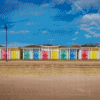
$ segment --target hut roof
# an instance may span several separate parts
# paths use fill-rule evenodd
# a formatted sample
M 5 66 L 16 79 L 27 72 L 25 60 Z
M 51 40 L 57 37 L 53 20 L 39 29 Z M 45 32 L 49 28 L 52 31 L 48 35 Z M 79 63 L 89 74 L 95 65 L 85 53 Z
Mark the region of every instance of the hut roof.
M 72 47 L 82 47 L 79 45 L 75 45 L 77 44 L 70 46 Z
M 59 47 L 61 45 L 49 46 L 39 45 L 42 47 Z
M 26 47 L 30 48 L 37 47 L 41 47 L 38 45 L 28 45 L 30 46 L 26 46 L 23 48 L 28 48 Z

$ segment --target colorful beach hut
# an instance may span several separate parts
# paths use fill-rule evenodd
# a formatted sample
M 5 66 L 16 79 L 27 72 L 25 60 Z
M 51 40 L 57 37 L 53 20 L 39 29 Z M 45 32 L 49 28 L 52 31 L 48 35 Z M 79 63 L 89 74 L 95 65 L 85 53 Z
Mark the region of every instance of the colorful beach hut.
M 8 47 L 7 50 L 7 59 L 20 59 L 20 49 L 16 47 Z M 1 47 L 1 59 L 5 60 L 6 58 L 6 48 L 5 47 Z
M 6 59 L 6 48 L 5 47 L 1 47 L 1 51 L 0 49 L 1 53 L 0 56 L 1 54 L 1 59 L 4 60 Z M 10 48 L 7 48 L 7 59 L 10 59 L 11 55 L 10 57 Z
M 74 59 L 72 60 L 78 59 L 78 57 L 79 47 L 69 47 L 69 59 Z
M 97 47 L 81 47 L 79 51 L 79 59 L 99 59 L 99 48 Z
M 23 52 L 23 59 L 40 59 L 40 46 L 30 46 L 32 47 L 27 47 L 21 48 Z
M 93 47 L 95 48 L 90 48 L 90 59 L 99 59 L 99 48 L 97 47 Z
M 0 60 L 1 58 L 1 47 L 0 49 Z
M 45 46 L 41 46 L 41 59 L 49 59 L 50 55 L 50 52 L 49 47 Z
M 32 50 L 28 48 L 24 48 L 23 51 L 23 59 L 32 59 L 32 56 L 31 58 L 32 54 Z
M 33 59 L 40 59 L 40 46 L 35 47 L 37 48 L 33 48 L 33 52 L 32 50 L 33 54 Z
M 100 58 L 100 47 L 98 47 L 99 48 L 98 55 L 99 60 Z
M 90 59 L 90 47 L 80 47 L 79 53 L 78 56 L 79 54 L 79 59 L 84 59 L 82 60 L 89 59 Z
M 51 48 L 51 59 L 59 59 L 59 48 L 58 47 L 60 46 L 55 46 Z
M 20 59 L 21 57 L 21 49 L 16 47 L 12 47 L 8 49 L 10 49 L 10 55 L 11 55 L 10 59 Z
M 42 59 L 59 59 L 59 48 L 58 47 L 60 46 L 41 46 L 41 50 L 42 54 L 40 55 L 42 55 Z
M 61 46 L 60 45 L 59 50 L 60 59 L 69 59 L 68 56 L 68 54 L 69 48 L 65 46 Z

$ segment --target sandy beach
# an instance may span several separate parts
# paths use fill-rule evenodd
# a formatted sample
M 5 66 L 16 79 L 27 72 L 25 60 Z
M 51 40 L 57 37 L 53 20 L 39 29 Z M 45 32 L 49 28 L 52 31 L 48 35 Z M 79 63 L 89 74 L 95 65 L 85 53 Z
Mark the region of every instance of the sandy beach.
M 100 87 L 99 89 L 100 81 L 100 63 L 99 59 L 98 61 L 92 60 L 94 61 L 64 61 L 58 60 L 60 61 L 10 61 L 6 62 L 4 61 L 0 61 L 0 100 L 100 100 Z

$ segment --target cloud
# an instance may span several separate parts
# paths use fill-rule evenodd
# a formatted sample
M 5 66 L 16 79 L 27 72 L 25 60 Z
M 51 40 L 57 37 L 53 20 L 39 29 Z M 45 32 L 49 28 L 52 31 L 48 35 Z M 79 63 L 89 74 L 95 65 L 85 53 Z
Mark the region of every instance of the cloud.
M 23 31 L 14 32 L 17 33 L 30 33 L 30 31 L 26 30 L 21 30 Z
M 6 45 L 9 47 L 24 47 L 25 46 L 32 45 L 34 44 L 24 43 L 15 42 L 11 42 Z M 5 44 L 0 44 L 3 46 L 5 46 Z
M 76 37 L 71 40 L 76 40 L 78 38 Z
M 26 30 L 23 30 L 19 31 L 8 31 L 7 30 L 7 34 L 19 34 L 30 33 L 30 31 Z M 6 31 L 0 31 L 0 34 L 5 34 L 6 32 Z
M 98 0 L 75 0 L 77 1 L 73 0 L 71 1 L 75 1 L 76 4 L 83 8 L 89 8 L 87 7 L 91 8 L 89 7 L 94 6 L 97 8 L 99 7 L 100 1 Z
M 81 22 L 86 22 L 87 23 L 91 22 L 95 24 L 99 24 L 100 22 L 100 14 L 98 13 L 96 14 L 87 14 L 82 17 Z
M 72 4 L 73 2 L 72 7 L 72 11 L 71 9 L 70 13 L 74 13 L 73 14 L 78 12 L 82 12 L 83 14 L 90 13 L 98 13 L 100 5 L 99 7 L 100 3 L 100 1 L 98 0 L 71 0 Z
M 100 33 L 97 34 L 96 32 L 93 36 L 93 37 L 97 37 L 95 38 L 100 37 Z
M 99 13 L 95 14 L 88 14 L 84 15 L 80 21 L 80 23 L 83 23 L 79 25 L 81 26 L 79 26 L 80 30 L 82 30 L 88 33 L 88 34 L 83 35 L 87 38 L 87 39 L 92 37 L 96 38 L 100 36 L 100 14 Z M 89 35 L 90 34 L 92 35 Z
M 88 24 L 81 24 L 80 27 L 85 27 L 90 26 L 90 24 L 86 25 Z
M 25 25 L 29 26 L 36 25 L 36 24 L 40 24 L 41 23 L 29 22 Z
M 96 27 L 92 27 L 90 26 L 86 27 L 83 25 L 81 25 L 80 30 L 83 30 L 89 34 L 86 34 L 84 35 L 87 39 L 93 37 L 95 38 L 100 37 L 100 34 L 98 30 L 100 30 L 100 29 Z M 87 26 L 87 25 L 86 24 L 86 26 Z M 82 28 L 82 26 L 83 26 L 83 27 Z M 89 35 L 90 34 L 92 35 Z
M 76 35 L 80 32 L 75 32 L 75 36 Z
M 92 36 L 88 34 L 83 35 L 87 38 L 91 38 Z
M 80 27 L 79 25 L 80 30 L 86 31 L 84 32 L 86 33 L 87 31 L 87 34 L 84 35 L 87 39 L 93 37 L 95 38 L 100 37 L 100 23 L 99 25 L 100 21 L 100 14 L 98 13 L 96 14 L 87 14 L 82 17 L 80 21 Z
M 95 34 L 95 31 L 91 31 L 91 29 L 95 29 L 95 27 L 81 27 L 80 30 L 83 30 L 91 34 Z
M 89 34 L 86 34 L 84 35 L 87 39 L 93 37 L 95 38 L 100 37 L 100 33 L 99 32 L 100 28 L 96 27 L 97 26 L 92 27 L 90 23 L 90 25 L 85 24 L 87 25 L 83 24 L 81 25 L 80 26 L 80 30 L 83 30 Z M 89 35 L 90 34 L 92 35 Z
M 48 3 L 41 5 L 43 7 L 50 7 L 50 4 Z
M 70 46 L 71 46 L 78 43 L 73 42 L 68 42 L 70 43 L 65 43 Z
M 47 31 L 42 31 L 42 33 L 47 33 Z

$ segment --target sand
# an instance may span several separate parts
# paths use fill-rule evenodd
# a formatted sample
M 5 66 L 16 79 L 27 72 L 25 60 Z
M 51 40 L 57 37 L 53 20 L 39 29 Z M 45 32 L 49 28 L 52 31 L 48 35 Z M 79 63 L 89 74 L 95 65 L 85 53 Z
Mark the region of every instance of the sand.
M 51 61 L 53 60 L 49 61 L 48 60 L 46 61 L 40 61 L 42 60 L 38 61 L 39 60 L 35 61 L 22 61 L 18 60 L 20 61 L 10 61 L 6 62 L 4 61 L 0 61 L 0 76 L 13 77 L 31 77 L 40 76 L 38 77 L 47 76 L 100 76 L 100 60 L 93 60 L 91 61 L 92 60 L 86 61 L 77 61 L 79 60 L 73 61 L 59 60 Z
M 77 61 L 66 61 L 62 60 L 48 61 L 19 61 L 21 60 L 17 61 L 10 61 L 6 62 L 4 61 L 0 61 L 0 100 L 100 100 L 100 62 L 99 60 Z
M 9 77 L 0 77 L 0 100 L 100 100 L 100 77 L 90 77 L 92 76 L 85 77 L 87 76 L 83 77 L 77 76 L 78 77 L 72 76 L 67 76 L 65 77 L 27 77 L 19 77 L 13 78 Z

